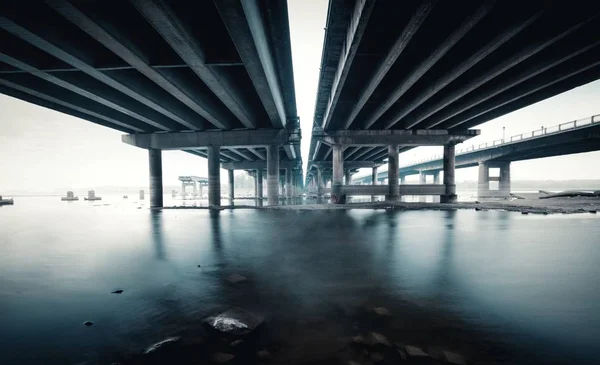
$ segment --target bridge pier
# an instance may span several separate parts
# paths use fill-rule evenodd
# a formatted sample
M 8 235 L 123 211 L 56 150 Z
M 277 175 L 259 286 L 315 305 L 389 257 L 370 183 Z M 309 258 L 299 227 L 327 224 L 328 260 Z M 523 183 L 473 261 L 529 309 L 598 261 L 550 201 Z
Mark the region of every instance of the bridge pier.
M 426 184 L 426 176 L 427 176 L 425 172 L 424 171 L 420 171 L 419 174 L 419 184 L 423 185 Z
M 443 162 L 443 166 L 444 176 L 443 181 L 445 188 L 445 194 L 440 196 L 440 203 L 455 203 L 457 200 L 455 180 L 455 144 L 445 144 L 444 147 Z
M 149 173 L 150 177 L 149 181 L 150 187 L 150 208 L 163 208 L 163 194 L 162 171 L 162 151 L 158 149 L 149 149 Z
M 208 155 L 207 153 L 208 165 L 208 199 L 209 207 L 219 207 L 221 198 L 220 175 L 220 146 L 211 145 L 207 147 Z
M 440 184 L 440 173 L 439 171 L 435 171 L 433 174 L 433 184 Z
M 267 203 L 270 205 L 278 205 L 279 201 L 279 145 L 268 145 L 267 148 Z
M 333 167 L 332 176 L 332 184 L 331 189 L 332 201 L 337 202 L 332 199 L 336 199 L 340 197 L 342 193 L 342 188 L 344 177 L 344 171 L 343 150 L 342 145 L 338 144 L 334 144 L 332 147 L 333 152 L 332 157 L 332 169 Z
M 293 197 L 293 191 L 292 184 L 293 186 L 292 179 L 292 173 L 293 173 L 291 169 L 286 169 L 286 175 L 285 173 L 286 182 L 285 191 L 287 200 L 288 199 L 292 199 Z
M 388 146 L 388 194 L 385 199 L 391 201 L 399 199 L 399 155 L 398 144 L 392 144 Z
M 229 191 L 229 197 L 230 201 L 233 201 L 234 199 L 234 171 L 233 169 L 229 169 L 228 172 Z
M 489 162 L 479 162 L 478 191 L 478 198 L 488 198 L 492 197 L 501 198 L 506 198 L 510 197 L 511 190 L 510 175 L 510 161 L 499 161 Z M 491 190 L 489 184 L 490 181 L 499 181 L 499 190 Z M 489 170 L 491 168 L 499 168 L 499 176 L 490 177 Z
M 262 200 L 263 196 L 263 171 L 262 169 L 259 169 L 255 170 L 255 198 L 258 199 Z

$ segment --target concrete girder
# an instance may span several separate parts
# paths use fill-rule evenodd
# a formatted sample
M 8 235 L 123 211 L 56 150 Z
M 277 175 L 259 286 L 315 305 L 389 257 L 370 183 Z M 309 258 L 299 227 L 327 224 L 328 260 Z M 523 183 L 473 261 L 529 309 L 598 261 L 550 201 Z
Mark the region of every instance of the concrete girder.
M 382 161 L 378 162 L 379 161 L 344 161 L 344 168 L 348 169 L 369 168 L 375 168 L 380 166 L 384 164 Z M 332 167 L 332 161 L 313 161 L 309 163 L 309 166 L 313 166 L 326 169 L 326 168 L 331 169 Z
M 391 128 L 419 106 L 452 82 L 476 65 L 482 60 L 518 34 L 541 16 L 543 12 L 541 11 L 523 21 L 514 24 L 498 35 L 485 45 L 478 49 L 478 51 L 446 73 L 440 78 L 436 79 L 434 83 L 427 86 L 425 91 L 415 96 L 410 100 L 407 100 L 402 108 L 386 118 L 382 122 L 383 128 L 387 129 Z
M 359 159 L 368 153 L 372 151 L 376 147 L 367 147 L 365 148 L 359 147 L 358 151 L 362 149 L 362 151 L 356 155 L 350 160 L 355 161 Z
M 434 50 L 428 58 L 419 64 L 406 75 L 408 75 L 405 79 L 398 82 L 398 87 L 390 93 L 389 97 L 366 119 L 363 125 L 363 129 L 368 129 L 380 119 L 388 109 L 392 107 L 397 100 L 403 95 L 430 69 L 453 47 L 476 25 L 490 12 L 496 0 L 487 0 L 453 32 L 446 39 L 442 44 Z
M 224 148 L 238 155 L 246 160 L 251 161 L 255 160 L 249 156 L 245 153 L 239 151 L 235 148 L 230 147 L 226 147 Z
M 286 124 L 286 111 L 284 107 L 282 93 L 267 35 L 264 28 L 264 24 L 257 0 L 221 0 L 214 2 L 220 14 L 241 58 L 253 84 L 268 115 L 275 128 L 283 128 Z
M 493 89 L 483 93 L 477 93 L 474 99 L 467 100 L 456 103 L 442 111 L 439 120 L 441 124 L 449 128 L 453 128 L 474 118 L 547 87 L 594 67 L 598 65 L 598 61 L 575 69 L 567 67 L 567 71 L 555 69 L 561 64 L 566 61 L 571 60 L 575 57 L 600 45 L 600 39 L 585 48 L 564 57 L 558 57 L 552 54 L 549 59 L 543 60 L 541 64 L 535 66 L 527 69 L 520 73 L 515 77 L 504 79 Z M 552 73 L 552 77 L 542 78 L 541 82 L 535 82 L 531 79 L 546 71 Z M 514 87 L 523 83 L 528 80 L 530 80 L 527 85 L 517 90 Z M 529 89 L 525 93 L 523 89 Z M 546 79 L 551 81 L 544 82 Z
M 229 159 L 236 162 L 238 162 L 241 160 L 236 156 L 232 155 L 232 154 L 222 150 L 219 151 L 219 152 L 221 156 L 224 156 Z M 209 149 L 212 146 L 208 146 Z
M 358 99 L 354 105 L 344 125 L 344 129 L 348 129 L 356 118 L 373 93 L 385 77 L 390 69 L 404 50 L 432 10 L 437 0 L 427 0 L 422 3 L 411 18 L 408 24 L 390 48 L 387 55 L 380 63 L 369 80 L 368 84 L 362 91 Z
M 205 53 L 181 21 L 165 1 L 161 0 L 132 0 L 133 4 L 137 9 L 171 47 L 218 98 L 246 128 L 254 129 L 258 118 L 250 106 L 246 96 L 236 87 L 230 77 L 226 73 L 207 65 Z
M 597 15 L 596 13 L 585 21 L 576 24 L 558 34 L 553 33 L 546 37 L 531 44 L 527 47 L 501 62 L 478 77 L 472 79 L 456 91 L 447 95 L 438 101 L 432 106 L 428 106 L 410 117 L 410 120 L 404 123 L 404 127 L 411 128 L 420 124 L 428 118 L 444 108 L 457 101 L 464 96 L 522 62 L 526 60 L 576 31 L 595 18 Z M 428 129 L 436 126 L 441 122 L 436 118 L 428 123 L 425 123 L 418 127 Z
M 135 47 L 133 43 L 128 41 L 121 35 L 109 33 L 102 24 L 90 18 L 67 0 L 46 0 L 51 7 L 65 18 L 87 33 L 141 73 L 216 127 L 222 129 L 229 129 L 233 121 L 227 110 L 223 110 L 216 104 L 210 102 L 217 98 L 209 92 L 202 92 L 198 89 L 201 95 L 192 96 L 190 91 L 186 91 L 184 86 L 166 78 L 156 70 L 149 66 L 149 60 Z M 208 101 L 202 105 L 198 104 L 197 100 Z M 150 6 L 152 3 L 145 1 L 146 6 Z
M 52 96 L 40 92 L 38 88 L 32 89 L 5 79 L 0 78 L 0 84 L 5 86 L 47 101 L 80 112 L 116 125 L 130 129 L 136 132 L 144 132 L 140 125 L 141 123 L 137 124 L 126 123 L 107 115 L 107 114 L 111 114 L 111 110 L 105 110 L 101 104 L 83 106 L 64 101 L 62 99 Z M 116 114 L 117 112 L 112 111 L 112 114 Z
M 266 160 L 266 158 L 265 154 L 259 151 L 255 148 L 251 147 L 247 147 L 248 150 L 262 160 Z
M 196 155 L 201 157 L 208 158 L 208 154 L 206 150 L 186 150 L 183 152 L 185 152 Z M 222 157 L 222 155 L 220 155 L 220 162 L 230 162 L 231 160 L 227 158 Z
M 70 108 L 36 96 L 6 86 L 0 85 L 0 93 L 8 95 L 12 97 L 26 101 L 33 104 L 66 114 L 80 118 L 84 120 L 88 120 L 94 123 L 127 133 L 131 133 L 135 132 L 133 129 L 108 122 L 104 119 L 97 118 L 88 114 L 83 113 Z
M 169 150 L 180 149 L 190 149 L 214 145 L 218 145 L 224 147 L 244 147 L 248 146 L 255 147 L 271 145 L 282 145 L 287 143 L 287 135 L 285 131 L 280 129 L 261 129 L 257 130 L 242 130 L 220 131 L 188 132 L 158 133 L 151 133 L 124 135 L 122 137 L 122 142 L 142 148 L 152 148 Z
M 221 168 L 225 169 L 236 170 L 267 170 L 267 161 L 240 161 L 238 162 L 230 162 L 222 163 Z M 286 169 L 293 170 L 300 169 L 296 161 L 280 160 L 279 163 L 279 169 Z
M 384 145 L 397 144 L 405 146 L 434 146 L 445 145 L 449 143 L 461 143 L 468 139 L 476 136 L 480 134 L 480 130 L 463 130 L 457 131 L 439 130 L 353 130 L 317 131 L 313 131 L 313 137 L 328 145 L 362 146 L 380 146 Z
M 332 115 L 334 111 L 349 72 L 359 47 L 360 42 L 367 26 L 370 15 L 376 1 L 374 0 L 357 0 L 355 4 L 351 19 L 347 28 L 344 46 L 341 48 L 346 51 L 340 57 L 334 77 L 330 93 L 331 97 L 329 99 L 321 125 L 325 130 L 331 122 Z
M 48 73 L 40 70 L 25 62 L 14 58 L 1 52 L 0 55 L 0 61 L 17 68 L 26 73 L 31 74 L 41 79 L 56 85 L 94 101 L 136 119 L 140 120 L 148 125 L 164 131 L 175 130 L 179 129 L 180 125 L 174 122 L 168 121 L 158 121 L 147 117 L 135 111 L 135 106 L 127 106 L 123 105 L 123 101 L 116 98 L 109 99 L 100 95 L 97 93 L 93 93 L 87 90 Z
M 35 34 L 5 17 L 0 15 L 0 28 L 62 61 L 76 68 L 103 83 L 168 117 L 184 126 L 193 130 L 202 130 L 204 125 L 199 121 L 191 121 L 185 118 L 180 117 L 158 103 L 135 91 L 131 88 L 104 73 L 97 70 L 89 63 L 66 50 L 64 46 L 59 46 L 56 39 L 52 41 L 47 40 L 48 34 L 42 36 Z

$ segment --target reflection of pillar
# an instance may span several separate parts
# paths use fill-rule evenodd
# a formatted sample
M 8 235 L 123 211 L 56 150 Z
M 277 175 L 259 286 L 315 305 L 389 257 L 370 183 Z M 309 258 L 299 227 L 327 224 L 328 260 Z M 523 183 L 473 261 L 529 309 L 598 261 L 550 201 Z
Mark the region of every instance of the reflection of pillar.
M 445 194 L 440 197 L 440 203 L 453 203 L 457 201 L 455 179 L 455 145 L 453 144 L 444 145 L 443 167 L 444 175 Z
M 509 197 L 511 192 L 510 166 L 510 162 L 506 162 L 500 165 L 500 169 L 499 184 L 500 195 L 503 197 Z
M 209 206 L 220 206 L 221 193 L 220 190 L 220 146 L 208 146 L 208 171 L 209 175 L 208 180 L 208 186 L 209 190 L 208 195 L 208 200 Z
M 234 170 L 230 169 L 231 170 L 228 170 L 229 189 L 229 199 L 232 200 L 234 199 Z
M 426 184 L 426 176 L 425 172 L 421 171 L 419 173 L 419 184 Z
M 332 180 L 331 193 L 332 197 L 340 197 L 342 193 L 342 188 L 344 176 L 343 159 L 343 150 L 342 145 L 336 144 L 332 146 L 332 169 L 333 167 L 332 176 Z
M 158 208 L 163 206 L 163 196 L 162 173 L 162 157 L 161 150 L 153 149 L 149 149 L 149 163 L 150 185 L 150 208 Z
M 377 185 L 377 173 L 378 167 L 373 167 L 372 170 L 372 185 Z
M 433 183 L 436 184 L 440 184 L 440 173 L 439 171 L 435 171 L 433 174 Z
M 323 193 L 322 194 L 322 189 L 324 186 L 324 180 L 322 168 L 318 167 L 317 168 L 316 186 L 317 188 L 317 197 L 320 198 L 322 197 Z
M 484 198 L 490 196 L 489 185 L 489 168 L 488 163 L 483 162 L 479 163 L 478 180 L 478 198 Z
M 279 149 L 278 145 L 268 145 L 267 148 L 267 196 L 269 205 L 278 205 L 279 199 L 279 195 L 278 191 L 279 187 Z
M 399 153 L 397 144 L 388 145 L 388 194 L 386 197 L 387 200 L 394 200 L 398 199 L 399 195 Z
M 293 192 L 292 184 L 293 186 L 292 176 L 293 172 L 291 168 L 287 168 L 289 169 L 286 169 L 286 197 L 287 199 L 291 199 L 293 196 L 292 194 Z

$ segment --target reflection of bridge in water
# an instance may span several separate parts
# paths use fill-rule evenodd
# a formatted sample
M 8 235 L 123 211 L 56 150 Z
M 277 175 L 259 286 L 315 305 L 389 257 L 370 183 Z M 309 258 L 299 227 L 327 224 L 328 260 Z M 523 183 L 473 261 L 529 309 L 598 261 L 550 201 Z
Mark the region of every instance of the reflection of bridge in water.
M 510 166 L 511 162 L 600 150 L 600 115 L 596 115 L 578 120 L 566 122 L 552 127 L 541 128 L 531 132 L 514 135 L 506 139 L 502 139 L 487 143 L 475 144 L 456 151 L 456 168 L 463 168 L 479 166 L 478 191 L 478 197 L 506 197 L 510 195 Z M 400 179 L 403 184 L 406 176 L 419 174 L 419 184 L 410 184 L 405 186 L 421 187 L 424 193 L 433 186 L 439 186 L 440 174 L 443 170 L 443 155 L 436 155 L 429 158 L 401 166 L 399 172 Z M 353 183 L 372 184 L 373 174 L 355 179 Z M 387 177 L 387 172 L 382 172 L 376 176 L 376 182 L 383 182 Z M 499 182 L 497 190 L 490 190 L 490 180 Z M 427 175 L 433 175 L 433 184 L 426 184 Z M 490 177 L 490 169 L 498 169 L 498 175 Z

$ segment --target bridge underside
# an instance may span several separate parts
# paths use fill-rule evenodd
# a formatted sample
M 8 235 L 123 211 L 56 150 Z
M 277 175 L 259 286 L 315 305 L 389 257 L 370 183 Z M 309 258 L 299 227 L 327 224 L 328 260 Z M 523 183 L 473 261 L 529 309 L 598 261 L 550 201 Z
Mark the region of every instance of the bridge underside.
M 411 129 L 465 130 L 505 114 L 600 78 L 600 42 L 595 31 L 600 25 L 600 2 L 588 2 L 575 5 L 568 1 L 465 1 L 460 3 L 436 1 L 376 1 L 330 0 L 314 121 L 316 133 L 346 130 L 377 131 Z M 344 146 L 342 161 L 380 161 L 388 156 L 388 146 Z M 334 149 L 313 137 L 308 162 L 332 161 Z M 307 184 L 317 175 L 316 166 L 308 173 Z M 406 151 L 415 146 L 399 144 L 398 152 Z
M 111 0 L 95 1 L 49 0 L 44 2 L 0 1 L 0 93 L 81 118 L 129 134 L 151 134 L 219 131 L 226 135 L 239 130 L 255 131 L 265 129 L 281 130 L 294 137 L 270 150 L 266 141 L 253 145 L 229 145 L 215 150 L 214 160 L 217 165 L 221 162 L 267 161 L 269 155 L 275 160 L 301 162 L 299 143 L 299 122 L 296 110 L 287 7 L 286 1 L 243 0 L 195 1 L 152 0 Z M 186 148 L 189 153 L 208 158 L 211 153 L 206 143 Z

